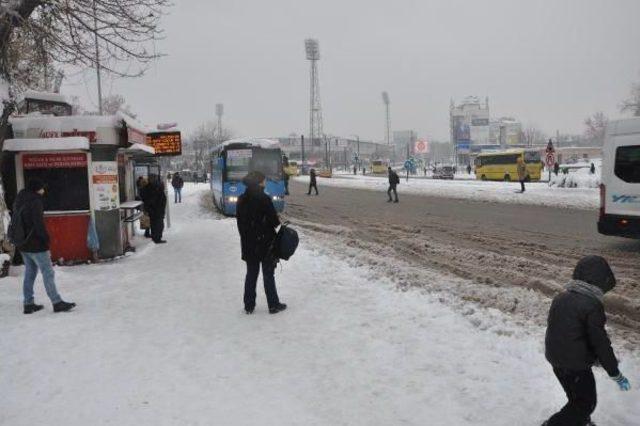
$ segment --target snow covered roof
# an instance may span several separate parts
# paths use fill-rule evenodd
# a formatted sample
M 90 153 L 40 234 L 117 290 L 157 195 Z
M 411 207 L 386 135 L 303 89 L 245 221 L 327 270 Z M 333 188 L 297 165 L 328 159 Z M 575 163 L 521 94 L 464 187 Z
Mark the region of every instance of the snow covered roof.
M 153 155 L 156 153 L 154 148 L 150 146 L 142 144 L 136 143 L 135 143 L 128 147 L 128 148 L 124 149 L 124 151 L 129 152 L 142 152 L 147 153 Z
M 68 104 L 67 100 L 65 96 L 58 93 L 44 92 L 29 90 L 22 94 L 21 99 L 39 100 L 44 101 L 50 102 L 63 103 Z
M 233 139 L 223 142 L 219 147 L 223 147 L 234 144 L 249 144 L 265 149 L 275 149 L 279 148 L 279 143 L 275 140 L 259 138 L 236 138 L 238 139 Z
M 9 120 L 15 133 L 16 130 L 26 132 L 27 129 L 38 128 L 45 130 L 74 131 L 94 131 L 98 128 L 107 127 L 122 127 L 122 119 L 118 116 L 98 116 L 86 115 L 67 116 L 31 115 L 22 117 L 11 117 Z
M 25 151 L 52 151 L 89 150 L 89 140 L 85 137 L 66 137 L 62 138 L 48 138 L 26 139 L 8 139 L 4 141 L 3 150 L 12 152 Z

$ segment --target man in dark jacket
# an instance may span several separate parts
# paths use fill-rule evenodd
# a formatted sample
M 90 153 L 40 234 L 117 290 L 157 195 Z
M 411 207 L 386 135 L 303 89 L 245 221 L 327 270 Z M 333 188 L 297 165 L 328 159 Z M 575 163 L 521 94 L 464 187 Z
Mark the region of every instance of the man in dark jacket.
M 153 175 L 153 174 L 148 177 L 149 182 L 143 189 L 141 196 L 143 203 L 145 212 L 149 215 L 152 241 L 157 244 L 166 243 L 162 238 L 164 227 L 164 220 L 167 198 L 166 200 L 165 188 L 158 175 Z
M 315 191 L 315 195 L 319 195 L 317 185 L 317 181 L 316 172 L 314 168 L 310 169 L 310 180 L 309 189 L 307 195 L 311 195 L 311 192 L 313 188 Z
M 174 203 L 181 203 L 181 191 L 184 185 L 184 181 L 179 172 L 176 172 L 173 177 L 171 181 L 171 184 L 174 190 Z
M 289 183 L 290 177 L 288 172 L 289 162 L 287 155 L 283 155 L 282 163 L 283 173 L 283 177 L 285 188 L 285 195 L 290 195 L 289 190 Z
M 391 167 L 388 167 L 388 171 L 389 187 L 387 193 L 389 198 L 388 202 L 392 202 L 398 203 L 397 185 L 400 183 L 400 179 L 397 173 L 393 171 Z M 392 191 L 395 197 L 395 200 L 392 199 L 391 193 Z
M 620 373 L 617 361 L 605 328 L 606 317 L 602 300 L 604 294 L 614 288 L 616 281 L 614 275 L 605 259 L 599 256 L 586 256 L 578 262 L 573 274 L 573 280 L 566 285 L 566 290 L 554 298 L 549 312 L 545 343 L 545 354 L 568 398 L 568 403 L 544 424 L 550 426 L 563 425 L 572 425 L 581 426 L 589 424 L 590 416 L 595 409 L 597 399 L 595 381 L 591 367 L 598 362 L 623 391 L 630 390 L 629 381 Z
M 273 253 L 272 246 L 276 236 L 275 229 L 281 224 L 270 197 L 264 193 L 265 183 L 265 176 L 259 172 L 251 172 L 243 180 L 247 188 L 245 192 L 239 197 L 236 209 L 237 224 L 241 242 L 242 259 L 246 262 L 247 270 L 245 279 L 244 296 L 244 306 L 247 314 L 252 314 L 255 308 L 256 287 L 260 266 L 262 267 L 264 286 L 270 314 L 275 314 L 286 309 L 286 304 L 280 303 L 277 292 L 274 274 L 276 262 Z
M 55 283 L 55 274 L 53 269 L 49 250 L 50 240 L 44 221 L 44 207 L 42 198 L 44 194 L 44 183 L 38 179 L 29 180 L 25 189 L 21 190 L 17 196 L 14 204 L 12 221 L 17 221 L 15 225 L 22 228 L 25 239 L 17 244 L 25 264 L 25 272 L 23 284 L 24 306 L 24 314 L 30 314 L 43 309 L 42 305 L 35 304 L 33 286 L 39 269 L 42 275 L 46 292 L 53 306 L 54 312 L 70 311 L 76 304 L 63 301 L 57 291 Z

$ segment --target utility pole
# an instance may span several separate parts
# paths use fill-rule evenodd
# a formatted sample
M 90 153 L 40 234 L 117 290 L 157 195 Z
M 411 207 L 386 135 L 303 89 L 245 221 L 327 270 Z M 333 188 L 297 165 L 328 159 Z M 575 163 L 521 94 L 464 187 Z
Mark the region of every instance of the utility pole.
M 218 140 L 218 144 L 222 143 L 222 118 L 224 111 L 224 105 L 220 103 L 216 105 L 217 126 Z
M 97 1 L 93 0 L 94 27 L 95 47 L 95 56 L 97 77 L 98 95 L 98 105 L 99 115 L 103 115 L 103 107 L 102 96 L 100 62 L 98 38 L 97 10 L 96 6 L 96 2 Z
M 304 139 L 304 135 L 301 135 L 301 173 L 304 174 L 305 172 L 305 150 Z

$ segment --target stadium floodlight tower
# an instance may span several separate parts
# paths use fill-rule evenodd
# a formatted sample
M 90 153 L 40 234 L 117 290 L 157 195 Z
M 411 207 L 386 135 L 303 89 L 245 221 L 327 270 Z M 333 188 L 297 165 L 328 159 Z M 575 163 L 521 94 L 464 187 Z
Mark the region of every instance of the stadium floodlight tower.
M 310 126 L 309 137 L 312 148 L 323 136 L 323 126 L 322 113 L 319 88 L 319 80 L 317 64 L 320 58 L 319 47 L 318 41 L 315 39 L 306 39 L 305 41 L 306 59 L 310 61 L 311 66 L 310 71 Z
M 385 138 L 387 145 L 390 145 L 390 138 L 391 132 L 390 127 L 391 129 L 390 122 L 390 101 L 388 93 L 385 91 L 383 91 L 382 94 L 383 103 L 385 104 L 386 124 L 386 133 Z
M 218 103 L 215 108 L 216 112 L 217 120 L 217 130 L 218 136 L 217 134 L 218 143 L 222 143 L 222 118 L 224 111 L 224 105 L 220 103 Z

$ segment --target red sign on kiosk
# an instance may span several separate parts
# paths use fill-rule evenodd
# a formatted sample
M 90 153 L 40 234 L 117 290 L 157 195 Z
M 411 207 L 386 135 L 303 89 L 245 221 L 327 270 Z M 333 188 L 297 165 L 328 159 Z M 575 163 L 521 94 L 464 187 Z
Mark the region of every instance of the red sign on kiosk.
M 62 153 L 58 154 L 24 154 L 22 160 L 24 170 L 38 169 L 61 168 L 74 168 L 87 167 L 87 157 L 85 153 Z

